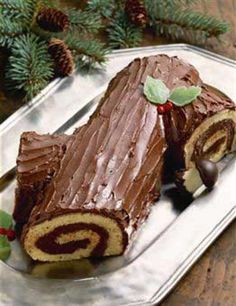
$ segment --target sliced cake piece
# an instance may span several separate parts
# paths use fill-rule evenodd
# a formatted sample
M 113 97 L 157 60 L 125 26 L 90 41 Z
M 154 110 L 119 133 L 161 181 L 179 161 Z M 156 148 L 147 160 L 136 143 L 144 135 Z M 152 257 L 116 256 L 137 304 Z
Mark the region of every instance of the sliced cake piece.
M 34 259 L 44 261 L 52 261 L 76 259 L 91 256 L 105 256 L 122 254 L 126 248 L 133 232 L 146 218 L 154 201 L 159 195 L 166 142 L 160 117 L 155 106 L 148 101 L 143 94 L 143 85 L 148 75 L 162 79 L 170 88 L 187 84 L 201 84 L 198 72 L 190 65 L 186 64 L 175 57 L 171 58 L 165 55 L 160 55 L 135 60 L 112 80 L 104 97 L 89 122 L 76 132 L 70 146 L 63 156 L 61 160 L 59 169 L 46 188 L 44 199 L 37 205 L 33 209 L 22 233 L 22 242 L 27 253 Z

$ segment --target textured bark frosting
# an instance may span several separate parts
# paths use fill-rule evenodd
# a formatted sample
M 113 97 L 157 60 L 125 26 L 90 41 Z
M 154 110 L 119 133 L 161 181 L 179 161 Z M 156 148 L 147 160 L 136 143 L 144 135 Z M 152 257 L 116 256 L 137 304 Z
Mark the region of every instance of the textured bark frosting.
M 16 190 L 16 198 L 13 216 L 17 223 L 23 223 L 27 222 L 32 209 L 36 205 L 42 201 L 44 196 L 44 190 L 58 170 L 60 166 L 61 159 L 70 143 L 73 139 L 73 136 L 61 135 L 39 135 L 34 132 L 26 132 L 22 134 L 20 141 L 19 152 L 17 160 L 17 175 L 18 187 Z
M 92 222 L 98 228 L 104 226 L 110 241 L 106 247 L 102 247 L 104 255 L 110 255 L 119 254 L 123 252 L 133 231 L 148 216 L 153 200 L 159 196 L 159 191 L 166 143 L 160 117 L 155 106 L 145 99 L 143 92 L 143 85 L 148 75 L 162 79 L 168 87 L 172 88 L 176 86 L 197 84 L 201 83 L 197 71 L 191 66 L 175 58 L 163 55 L 135 60 L 112 80 L 106 92 L 97 109 L 87 124 L 77 130 L 61 160 L 59 168 L 46 188 L 44 197 L 40 204 L 35 206 L 24 229 L 22 239 L 27 252 L 35 259 L 48 260 L 62 260 L 77 257 L 102 254 L 94 254 L 97 241 L 102 239 L 101 231 L 89 230 L 87 226 L 81 224 Z M 69 253 L 74 246 L 73 242 L 67 239 L 72 235 L 82 242 L 77 244 L 78 248 L 81 252 L 70 257 Z M 54 237 L 56 243 L 53 249 L 48 250 L 49 255 L 45 256 L 46 237 Z M 65 257 L 59 254 L 61 249 L 60 243 L 64 245 Z M 87 249 L 93 244 L 91 251 L 83 254 L 83 248 Z M 68 229 L 75 228 L 80 230 L 66 233 Z
M 165 55 L 160 55 L 147 58 L 134 60 L 130 65 L 119 73 L 110 84 L 107 91 L 98 108 L 87 124 L 78 131 L 74 140 L 62 160 L 60 170 L 53 180 L 48 189 L 45 199 L 37 211 L 35 210 L 30 219 L 30 223 L 37 219 L 37 222 L 51 214 L 62 212 L 68 209 L 84 209 L 89 210 L 94 209 L 116 211 L 121 212 L 125 218 L 129 217 L 134 224 L 146 217 L 145 207 L 150 202 L 148 198 L 153 198 L 152 193 L 158 180 L 160 169 L 160 165 L 165 148 L 165 143 L 156 107 L 147 101 L 143 94 L 143 85 L 148 75 L 162 79 L 168 87 L 172 88 L 176 86 L 196 84 L 201 83 L 197 71 L 190 65 L 186 64 L 175 57 L 171 58 Z

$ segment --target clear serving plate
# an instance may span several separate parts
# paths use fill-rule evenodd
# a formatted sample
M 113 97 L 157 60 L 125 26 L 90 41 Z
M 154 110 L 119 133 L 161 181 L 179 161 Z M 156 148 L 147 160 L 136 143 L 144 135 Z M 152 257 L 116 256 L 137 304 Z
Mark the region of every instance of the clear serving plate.
M 24 306 L 29 305 L 94 305 L 98 306 L 123 305 L 153 305 L 159 302 L 173 287 L 205 250 L 236 216 L 235 186 L 236 172 L 236 163 L 235 158 L 232 154 L 218 165 L 222 171 L 217 185 L 211 193 L 206 192 L 203 187 L 196 193 L 194 201 L 187 201 L 179 197 L 174 187 L 170 185 L 163 188 L 161 200 L 153 207 L 150 217 L 138 233 L 134 242 L 123 256 L 109 258 L 101 260 L 90 259 L 61 263 L 36 263 L 31 261 L 21 248 L 18 241 L 12 242 L 12 253 L 6 263 L 0 262 L 0 298 L 2 305 Z M 1 200 L 0 206 L 5 210 L 12 212 L 14 201 L 14 193 L 15 183 L 14 174 L 15 160 L 18 152 L 19 138 L 23 131 L 34 130 L 40 133 L 73 132 L 74 128 L 84 124 L 95 109 L 111 78 L 131 61 L 135 58 L 161 53 L 178 56 L 194 65 L 200 72 L 202 79 L 207 83 L 219 89 L 232 98 L 236 100 L 236 81 L 235 62 L 223 57 L 189 45 L 178 44 L 172 45 L 122 50 L 114 52 L 110 57 L 105 71 L 97 71 L 87 75 L 76 74 L 69 78 L 62 80 L 58 79 L 53 82 L 37 97 L 28 105 L 21 108 L 0 126 L 1 148 L 0 182 Z

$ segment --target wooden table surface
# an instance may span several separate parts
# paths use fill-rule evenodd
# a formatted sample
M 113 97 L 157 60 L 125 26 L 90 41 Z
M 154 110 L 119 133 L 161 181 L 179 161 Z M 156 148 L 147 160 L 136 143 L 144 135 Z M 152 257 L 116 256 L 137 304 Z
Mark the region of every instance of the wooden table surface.
M 161 304 L 161 306 L 236 306 L 236 222 L 234 221 L 208 250 L 179 283 L 175 289 L 170 294 Z M 213 0 L 205 1 L 201 0 L 196 4 L 196 8 L 201 11 L 220 17 L 228 21 L 231 25 L 231 32 L 224 36 L 226 42 L 220 43 L 213 39 L 205 45 L 207 49 L 231 58 L 236 59 L 236 0 Z M 0 91 L 0 120 L 5 118 L 6 114 L 13 111 L 22 102 L 9 99 Z M 154 38 L 147 33 L 142 45 L 153 45 L 167 43 L 172 43 L 164 38 Z M 0 87 L 1 85 L 1 71 L 0 73 Z M 0 72 L 1 70 L 1 57 L 0 59 Z

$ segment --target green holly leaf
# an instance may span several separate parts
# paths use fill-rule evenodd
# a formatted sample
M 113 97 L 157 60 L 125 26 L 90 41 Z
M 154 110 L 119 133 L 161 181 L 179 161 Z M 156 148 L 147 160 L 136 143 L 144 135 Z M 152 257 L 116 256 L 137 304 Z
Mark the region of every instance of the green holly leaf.
M 0 227 L 2 227 L 8 229 L 12 227 L 12 216 L 4 211 L 0 209 Z
M 11 250 L 10 244 L 6 236 L 0 236 L 0 260 L 3 260 L 4 261 L 10 256 Z
M 161 80 L 155 79 L 149 76 L 147 76 L 144 86 L 144 93 L 148 100 L 153 103 L 156 104 L 162 104 L 166 103 L 167 99 L 168 99 L 170 92 L 168 88 L 166 86 Z
M 201 93 L 201 87 L 196 86 L 192 86 L 188 87 L 182 86 L 184 87 L 180 87 L 173 89 L 168 100 L 169 100 L 178 106 L 183 106 L 188 104 L 195 100 Z

